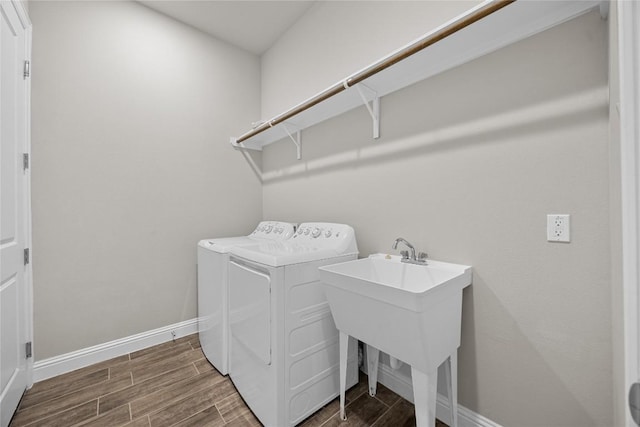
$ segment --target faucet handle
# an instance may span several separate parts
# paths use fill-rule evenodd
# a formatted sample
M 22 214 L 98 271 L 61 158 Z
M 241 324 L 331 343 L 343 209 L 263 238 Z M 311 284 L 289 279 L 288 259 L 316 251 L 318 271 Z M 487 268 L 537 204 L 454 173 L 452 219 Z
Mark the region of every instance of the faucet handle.
M 400 253 L 402 257 L 402 259 L 408 259 L 409 257 L 409 251 L 407 250 L 402 250 L 404 251 L 400 251 Z
M 418 256 L 418 260 L 426 260 L 428 256 L 429 255 L 425 252 L 419 252 Z

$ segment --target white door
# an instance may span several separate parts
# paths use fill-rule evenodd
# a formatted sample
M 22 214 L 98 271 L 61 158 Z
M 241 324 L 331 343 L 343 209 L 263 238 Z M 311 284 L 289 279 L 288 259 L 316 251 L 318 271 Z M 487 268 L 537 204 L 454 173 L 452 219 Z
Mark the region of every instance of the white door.
M 7 1 L 0 1 L 0 426 L 7 426 L 28 383 L 26 349 L 25 345 L 29 334 L 27 312 L 27 268 L 24 251 L 28 242 L 29 224 L 28 172 L 23 169 L 23 154 L 28 151 L 28 83 L 25 73 L 25 62 L 29 53 L 29 26 L 21 4 Z
M 616 110 L 619 115 L 621 162 L 622 224 L 622 272 L 624 299 L 624 348 L 625 392 L 628 400 L 625 415 L 625 427 L 640 425 L 640 119 L 640 1 L 620 1 L 612 3 L 617 25 L 618 58 L 616 66 L 618 74 L 618 87 L 612 87 L 613 100 L 619 95 L 619 102 Z

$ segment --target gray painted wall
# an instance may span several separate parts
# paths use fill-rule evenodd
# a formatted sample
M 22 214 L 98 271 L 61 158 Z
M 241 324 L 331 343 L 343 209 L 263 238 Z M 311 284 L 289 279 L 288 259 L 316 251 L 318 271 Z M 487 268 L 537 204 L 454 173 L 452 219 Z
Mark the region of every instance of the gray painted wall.
M 475 2 L 319 2 L 260 60 L 132 2 L 30 2 L 30 15 L 34 25 L 33 108 L 33 183 L 35 338 L 37 360 L 195 317 L 195 244 L 201 237 L 244 234 L 262 217 L 296 221 L 322 220 L 351 223 L 357 230 L 361 255 L 389 250 L 394 237 L 405 236 L 433 258 L 474 265 L 474 286 L 465 292 L 459 382 L 461 404 L 503 425 L 612 425 L 612 307 L 619 307 L 615 273 L 618 186 L 615 142 L 609 143 L 608 126 L 606 24 L 594 13 L 382 99 L 382 138 L 372 141 L 370 120 L 363 107 L 303 132 L 303 160 L 297 162 L 290 142 L 280 142 L 264 150 L 264 190 L 245 159 L 230 148 L 226 138 L 245 130 L 252 120 L 271 117 L 470 7 Z M 545 216 L 549 213 L 572 214 L 572 244 L 551 244 L 545 240 Z
M 354 225 L 362 257 L 374 252 L 390 252 L 393 239 L 402 235 L 435 259 L 473 265 L 475 282 L 464 294 L 462 344 L 459 353 L 459 398 L 462 405 L 505 426 L 600 426 L 613 424 L 610 196 L 610 151 L 608 130 L 607 25 L 595 12 L 381 99 L 381 139 L 371 140 L 371 121 L 363 107 L 302 132 L 303 159 L 297 162 L 291 141 L 274 143 L 263 151 L 264 185 L 264 217 L 295 221 L 337 221 Z M 392 21 L 387 27 L 367 26 L 365 18 L 356 30 L 358 19 L 381 5 L 368 2 L 335 14 L 337 3 L 318 3 L 263 57 L 263 116 L 273 115 L 276 107 L 286 108 L 354 71 L 353 64 L 331 60 L 359 50 L 353 43 L 343 47 L 343 38 L 358 39 L 361 45 L 385 32 L 402 34 L 402 20 Z M 570 245 L 546 242 L 546 214 L 571 213 L 573 238 Z M 336 16 L 352 25 L 332 25 L 329 38 L 313 30 L 329 21 L 315 21 L 313 17 Z M 306 77 L 326 74 L 335 77 L 321 86 Z M 321 59 L 297 60 L 311 55 L 308 46 L 325 55 Z M 280 72 L 299 77 L 284 88 Z M 429 8 L 439 6 L 421 2 L 426 20 Z M 417 10 L 408 7 L 413 22 Z
M 356 1 L 343 0 L 316 3 L 262 57 L 262 119 L 268 119 L 284 111 L 386 55 L 413 41 L 479 3 L 479 1 Z
M 205 237 L 247 234 L 262 217 L 260 182 L 242 156 L 228 145 L 228 136 L 258 115 L 260 98 L 259 58 L 223 43 L 134 2 L 30 2 L 30 15 L 33 22 L 33 222 L 35 355 L 39 360 L 196 317 L 196 242 Z

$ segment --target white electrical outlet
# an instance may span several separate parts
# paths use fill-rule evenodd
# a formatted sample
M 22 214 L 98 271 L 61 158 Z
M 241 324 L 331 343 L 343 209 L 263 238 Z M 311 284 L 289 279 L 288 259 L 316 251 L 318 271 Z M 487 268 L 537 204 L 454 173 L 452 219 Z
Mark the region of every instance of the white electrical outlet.
M 551 242 L 570 242 L 570 215 L 566 214 L 548 214 L 547 217 L 547 240 Z

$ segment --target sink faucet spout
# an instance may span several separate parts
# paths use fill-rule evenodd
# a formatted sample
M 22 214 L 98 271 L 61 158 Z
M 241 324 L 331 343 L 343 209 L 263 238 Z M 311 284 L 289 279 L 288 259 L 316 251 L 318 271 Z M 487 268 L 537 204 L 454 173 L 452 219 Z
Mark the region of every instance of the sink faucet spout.
M 405 239 L 401 237 L 400 237 L 395 240 L 395 241 L 392 247 L 393 250 L 397 249 L 398 243 L 402 243 L 409 248 L 410 252 L 409 260 L 410 259 L 414 261 L 416 260 L 416 255 L 414 246 Z
M 416 252 L 414 246 L 405 239 L 399 236 L 394 242 L 391 249 L 397 249 L 398 243 L 402 243 L 409 248 L 410 252 L 408 251 L 401 251 L 402 257 L 402 262 L 409 263 L 413 264 L 426 265 L 427 254 L 421 251 L 416 258 Z

